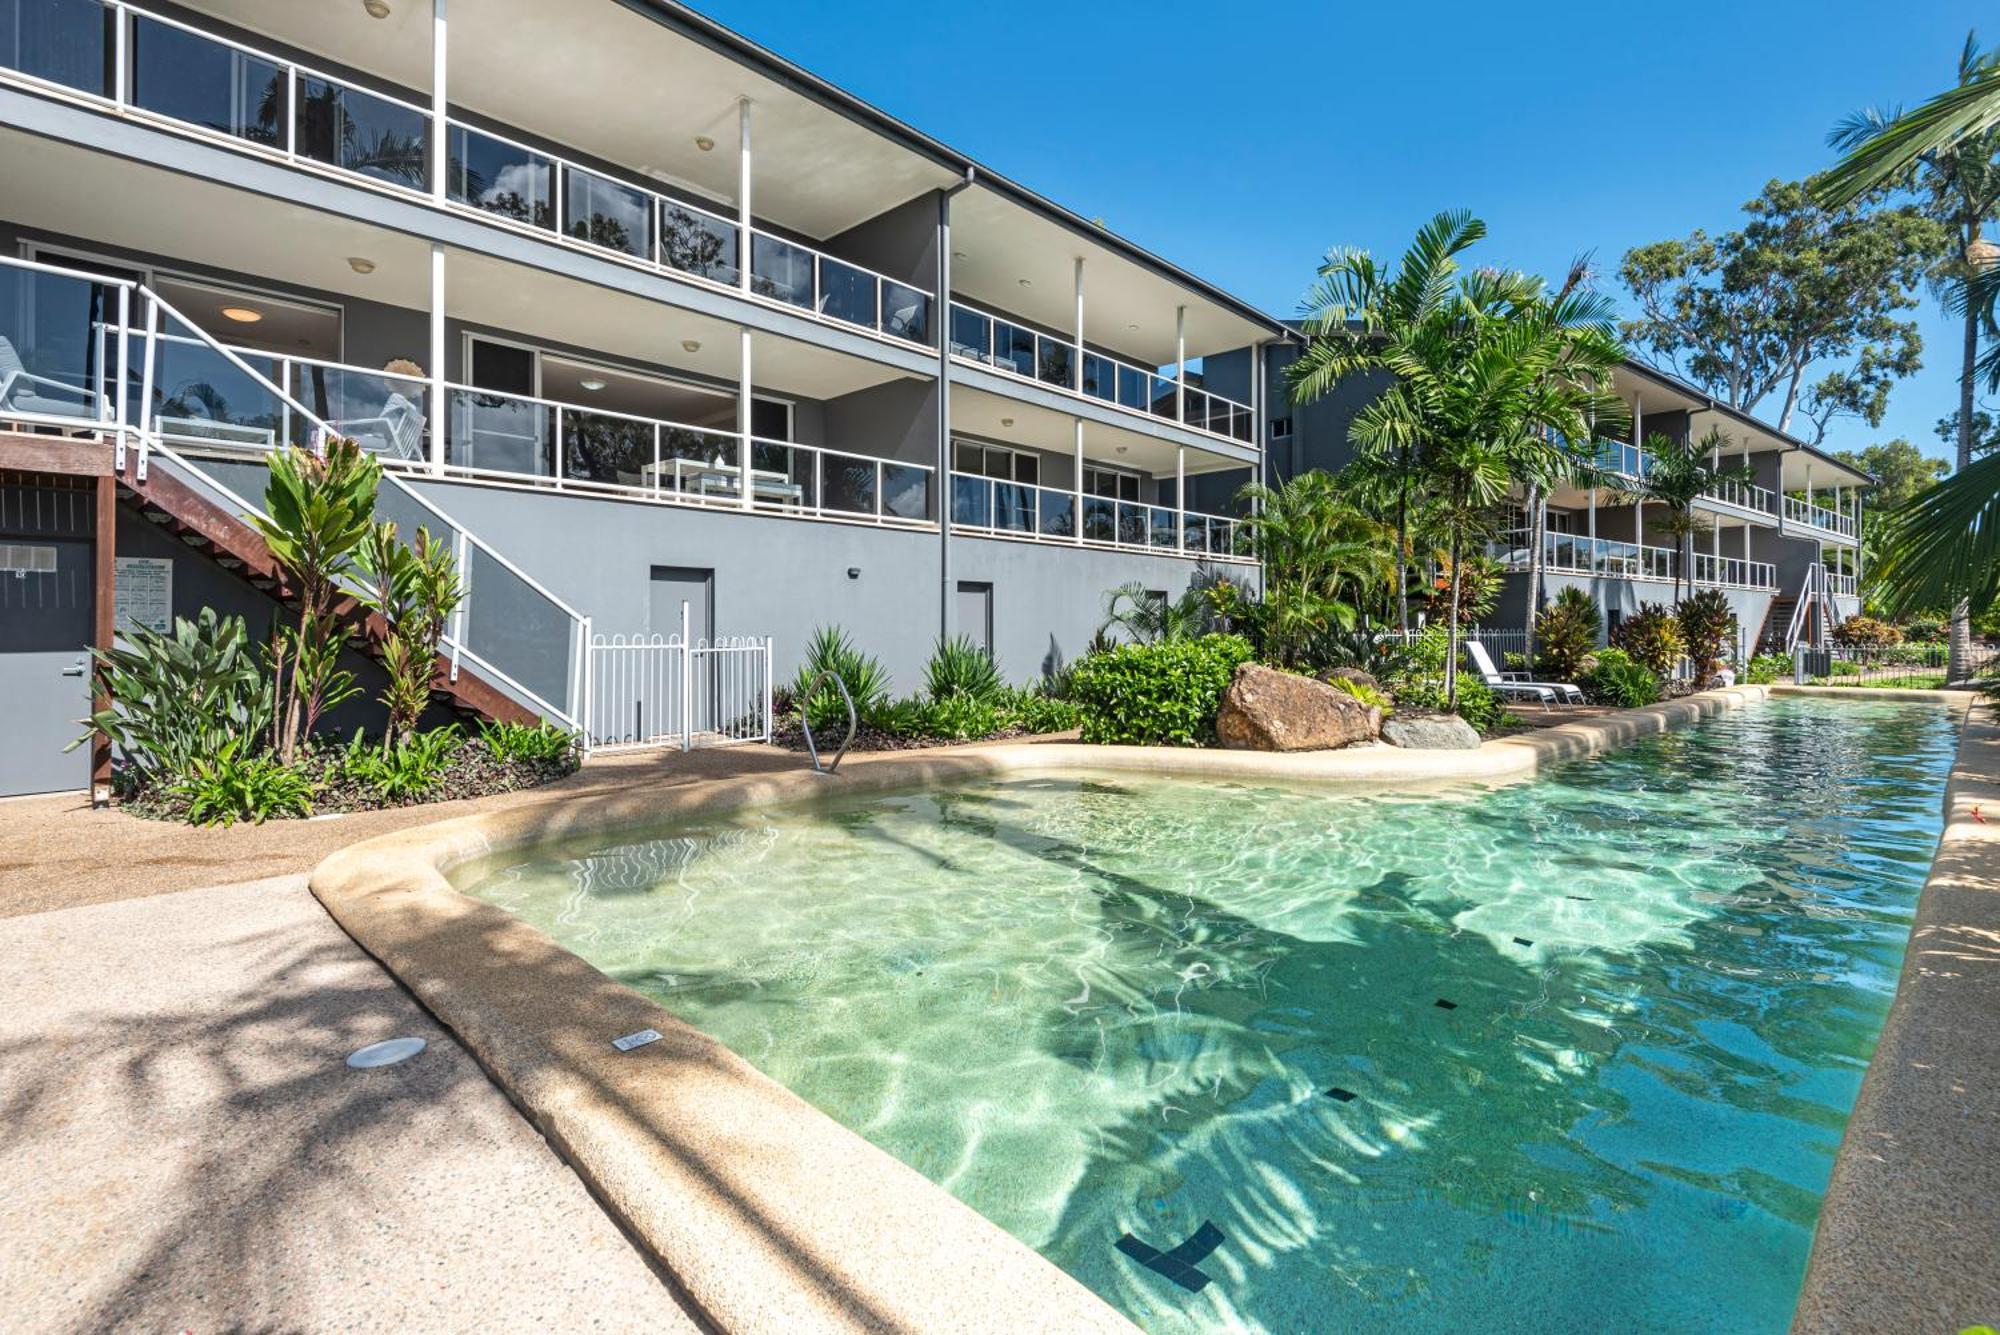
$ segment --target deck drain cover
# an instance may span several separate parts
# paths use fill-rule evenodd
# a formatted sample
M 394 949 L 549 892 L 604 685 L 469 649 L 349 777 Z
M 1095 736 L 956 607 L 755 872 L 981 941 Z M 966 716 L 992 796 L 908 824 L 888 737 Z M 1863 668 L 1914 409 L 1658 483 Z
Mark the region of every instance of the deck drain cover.
M 350 1068 L 363 1069 L 381 1067 L 396 1064 L 416 1055 L 426 1048 L 426 1039 L 411 1037 L 401 1037 L 368 1045 L 350 1054 L 346 1063 Z
M 1515 944 L 1525 947 L 1531 947 L 1535 944 L 1532 940 L 1524 937 L 1517 936 L 1512 939 Z
M 1354 1092 L 1338 1087 L 1333 1087 L 1325 1091 L 1326 1096 L 1343 1103 L 1351 1101 L 1357 1097 Z
M 1457 1008 L 1457 1003 L 1453 1002 L 1449 1000 L 1440 998 L 1435 1001 L 1434 1005 L 1438 1008 L 1446 1010 L 1452 1010 Z

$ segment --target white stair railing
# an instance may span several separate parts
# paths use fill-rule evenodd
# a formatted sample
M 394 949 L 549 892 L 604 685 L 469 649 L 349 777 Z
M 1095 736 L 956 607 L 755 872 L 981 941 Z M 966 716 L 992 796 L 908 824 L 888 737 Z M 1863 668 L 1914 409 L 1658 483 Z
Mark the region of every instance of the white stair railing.
M 214 339 L 142 282 L 0 256 L 0 277 L 10 285 L 51 282 L 79 289 L 99 311 L 86 364 L 43 368 L 44 373 L 15 378 L 32 393 L 16 395 L 0 385 L 0 419 L 94 435 L 112 444 L 121 476 L 134 449 L 133 479 L 143 484 L 152 468 L 165 462 L 179 481 L 240 518 L 264 518 L 261 508 L 167 442 L 210 439 L 269 451 L 286 447 L 275 425 L 289 417 L 316 451 L 339 432 L 235 352 Z M 442 641 L 454 681 L 462 662 L 522 705 L 573 731 L 582 728 L 590 620 L 389 469 L 384 471 L 377 497 L 377 517 L 393 519 L 407 540 L 421 527 L 453 550 L 466 597 Z M 27 315 L 38 302 L 0 302 L 0 335 L 17 354 L 34 347 L 36 331 Z M 203 416 L 162 420 L 163 372 L 185 373 L 191 355 L 207 374 L 181 375 L 170 400 Z M 223 389 L 248 389 L 256 410 L 230 412 Z

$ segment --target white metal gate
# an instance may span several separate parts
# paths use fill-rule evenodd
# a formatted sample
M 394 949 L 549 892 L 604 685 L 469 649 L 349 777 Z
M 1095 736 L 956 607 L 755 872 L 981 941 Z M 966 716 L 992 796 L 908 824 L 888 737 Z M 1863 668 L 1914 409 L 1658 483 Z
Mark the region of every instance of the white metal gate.
M 768 741 L 771 736 L 771 640 L 734 636 L 690 640 L 688 604 L 682 603 L 682 631 L 674 636 L 592 637 L 585 694 L 586 748 L 591 751 L 726 745 Z

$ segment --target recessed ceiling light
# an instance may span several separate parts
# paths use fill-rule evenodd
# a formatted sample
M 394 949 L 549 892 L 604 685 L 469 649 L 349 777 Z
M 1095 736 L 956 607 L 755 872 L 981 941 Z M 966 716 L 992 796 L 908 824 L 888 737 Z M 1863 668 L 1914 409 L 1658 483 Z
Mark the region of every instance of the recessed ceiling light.
M 363 7 L 369 16 L 378 20 L 386 18 L 390 15 L 391 11 L 389 4 L 384 0 L 363 0 Z
M 701 135 L 694 138 L 695 146 L 704 153 L 712 151 L 715 146 L 715 141 L 712 137 Z
M 368 258 L 355 256 L 348 258 L 347 262 L 350 268 L 357 274 L 365 275 L 373 273 L 376 268 L 375 262 Z
M 252 324 L 259 322 L 263 319 L 262 313 L 254 309 L 236 306 L 222 307 L 219 313 L 228 319 L 239 323 Z
M 702 346 L 701 342 L 697 339 L 682 339 L 681 345 L 684 351 L 688 353 L 696 353 L 700 351 Z
M 582 389 L 592 392 L 600 391 L 604 388 L 606 383 L 601 377 L 591 376 L 583 378 L 579 383 Z
M 1011 417 L 1003 417 L 1000 424 L 1004 427 L 1013 427 L 1015 419 Z
M 955 259 L 963 260 L 967 258 L 966 252 L 953 250 L 952 257 Z
M 1028 288 L 1032 287 L 1032 280 L 1025 278 L 1018 279 L 1019 286 L 1023 288 Z
M 1139 323 L 1133 322 L 1127 325 L 1128 330 L 1138 330 L 1140 327 Z
M 1121 444 L 1115 447 L 1116 453 L 1121 454 L 1127 453 L 1129 447 Z

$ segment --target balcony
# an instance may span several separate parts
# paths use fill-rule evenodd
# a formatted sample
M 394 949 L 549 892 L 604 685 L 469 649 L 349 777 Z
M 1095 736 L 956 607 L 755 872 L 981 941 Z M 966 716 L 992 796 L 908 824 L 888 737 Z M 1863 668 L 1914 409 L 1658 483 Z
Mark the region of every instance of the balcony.
M 1079 348 L 1077 344 L 956 301 L 951 304 L 949 340 L 950 354 L 962 360 L 1080 395 L 1142 415 L 1177 422 L 1194 429 L 1244 443 L 1255 444 L 1251 409 L 1246 405 L 1135 364 Z
M 1635 580 L 1674 582 L 1677 555 L 1670 549 L 1555 532 L 1543 533 L 1543 568 L 1550 571 Z M 1693 575 L 1696 584 L 1771 590 L 1777 587 L 1775 565 L 1695 552 Z M 1525 529 L 1502 534 L 1488 544 L 1488 555 L 1511 569 L 1527 569 L 1531 538 Z
M 1784 499 L 1784 518 L 1788 524 L 1796 524 L 1854 540 L 1858 536 L 1855 521 L 1853 516 L 1786 495 Z
M 1847 574 L 1829 570 L 1826 577 L 1829 592 L 1837 596 L 1858 597 L 1858 576 L 1851 574 Z
M 1600 439 L 1597 443 L 1597 465 L 1606 472 L 1623 477 L 1635 479 L 1642 477 L 1650 467 L 1651 459 L 1642 448 L 1631 443 Z
M 87 97 L 107 108 L 233 149 L 355 178 L 429 201 L 430 160 L 438 138 L 429 109 L 116 0 L 20 0 L 17 31 L 0 35 L 0 71 Z M 932 346 L 933 293 L 760 229 L 749 228 L 749 284 L 742 284 L 743 229 L 737 221 L 453 120 L 447 123 L 446 200 L 454 208 L 611 255 L 651 270 L 736 290 L 810 317 L 921 346 Z
M 1706 491 L 1704 495 L 1707 499 L 1741 510 L 1754 512 L 1767 517 L 1776 514 L 1776 493 L 1764 487 L 1732 480 L 1720 483 Z
M 1253 564 L 1255 559 L 1240 550 L 1238 521 L 1227 517 L 1098 496 L 954 471 L 951 477 L 952 525 L 958 530 L 1043 542 L 1140 551 L 1157 555 L 1194 557 Z

